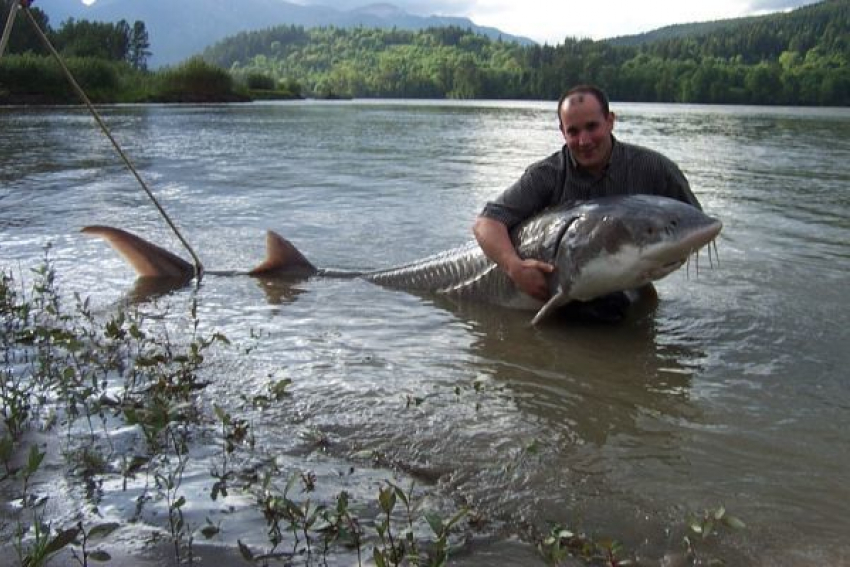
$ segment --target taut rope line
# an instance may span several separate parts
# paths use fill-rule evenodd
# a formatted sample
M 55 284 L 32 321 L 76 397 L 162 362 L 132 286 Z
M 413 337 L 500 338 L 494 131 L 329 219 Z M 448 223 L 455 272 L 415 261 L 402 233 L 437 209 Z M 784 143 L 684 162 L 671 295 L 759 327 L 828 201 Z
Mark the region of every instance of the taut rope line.
M 28 8 L 30 0 L 18 0 L 21 4 L 21 9 L 25 14 L 46 47 L 58 63 L 75 92 L 87 108 L 104 134 L 108 138 L 119 155 L 172 230 L 194 260 L 195 277 L 199 279 L 203 276 L 203 266 L 192 248 L 182 235 L 169 216 L 153 194 L 132 163 L 113 136 L 86 94 L 79 85 L 50 41 L 40 27 Z M 16 1 L 12 6 L 12 10 L 15 10 Z M 10 14 L 10 21 L 14 18 Z M 10 23 L 7 27 L 11 27 Z
M 10 12 L 3 31 L 2 37 L 0 37 L 0 58 L 1 60 L 5 51 L 17 12 L 18 4 L 18 0 L 13 0 L 10 7 Z

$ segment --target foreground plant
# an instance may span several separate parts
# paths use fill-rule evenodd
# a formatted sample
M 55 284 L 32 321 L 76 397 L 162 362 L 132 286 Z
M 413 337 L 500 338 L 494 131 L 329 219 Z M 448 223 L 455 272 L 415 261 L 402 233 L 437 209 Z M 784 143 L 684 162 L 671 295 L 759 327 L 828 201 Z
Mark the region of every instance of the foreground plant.
M 602 565 L 606 567 L 623 567 L 637 564 L 634 554 L 627 551 L 621 543 L 609 537 L 594 538 L 561 525 L 557 523 L 538 543 L 538 549 L 541 555 L 549 564 L 560 565 L 569 558 L 575 558 L 592 565 Z M 724 561 L 699 552 L 698 548 L 701 543 L 710 538 L 719 536 L 722 529 L 740 530 L 746 527 L 743 521 L 727 512 L 723 505 L 713 509 L 705 510 L 700 514 L 690 514 L 686 521 L 687 533 L 683 538 L 686 552 L 682 557 L 683 565 L 724 565 Z
M 623 567 L 634 564 L 632 558 L 623 557 L 624 551 L 622 544 L 615 540 L 608 538 L 595 539 L 585 534 L 576 532 L 559 524 L 552 527 L 550 531 L 538 544 L 538 550 L 547 562 L 557 566 L 572 556 L 590 564 L 597 564 L 609 567 Z
M 705 510 L 700 514 L 692 514 L 688 520 L 688 527 L 690 534 L 683 537 L 683 541 L 687 554 L 691 561 L 695 563 L 700 562 L 710 565 L 722 565 L 724 561 L 714 558 L 705 558 L 705 562 L 698 549 L 700 543 L 712 537 L 718 536 L 721 530 L 741 530 L 746 528 L 746 524 L 737 517 L 727 513 L 726 508 L 722 505 L 714 509 Z
M 274 488 L 272 472 L 266 472 L 258 498 L 268 527 L 268 537 L 272 548 L 262 552 L 256 552 L 242 542 L 238 542 L 241 555 L 249 562 L 264 564 L 269 560 L 304 556 L 310 565 L 314 554 L 325 558 L 333 545 L 341 545 L 356 552 L 358 567 L 363 565 L 365 544 L 372 542 L 371 561 L 378 567 L 397 567 L 404 565 L 427 567 L 442 567 L 447 565 L 451 548 L 449 541 L 451 533 L 468 513 L 466 509 L 459 510 L 446 521 L 436 511 L 419 514 L 413 499 L 414 485 L 406 491 L 390 481 L 379 487 L 377 498 L 378 511 L 375 518 L 360 519 L 352 510 L 349 493 L 342 491 L 333 506 L 314 502 L 309 497 L 299 501 L 291 493 L 300 480 L 306 493 L 315 489 L 316 476 L 297 473 L 292 475 L 281 493 Z M 421 519 L 429 526 L 434 537 L 424 538 L 418 534 L 415 526 Z M 280 551 L 279 547 L 288 538 L 293 542 L 291 551 Z M 370 534 L 364 529 L 364 525 L 374 525 L 374 533 Z M 398 502 L 402 502 L 403 510 L 398 509 Z
M 205 385 L 199 378 L 205 352 L 217 343 L 227 343 L 226 337 L 216 334 L 206 338 L 199 333 L 196 305 L 192 303 L 190 340 L 186 346 L 175 345 L 165 333 L 150 332 L 148 321 L 138 313 L 120 312 L 106 319 L 94 317 L 87 301 L 76 297 L 75 311 L 67 312 L 57 288 L 47 248 L 44 265 L 34 270 L 31 288 L 19 287 L 11 273 L 0 273 L 0 397 L 4 430 L 0 432 L 0 458 L 7 472 L 2 482 L 20 482 L 21 507 L 16 548 L 23 565 L 40 565 L 64 547 L 75 544 L 81 550 L 74 555 L 81 564 L 107 557 L 101 550 L 89 551 L 86 544 L 93 537 L 102 537 L 106 531 L 97 525 L 87 532 L 81 523 L 53 534 L 51 527 L 43 522 L 40 508 L 48 496 L 37 498 L 32 492 L 32 484 L 46 454 L 35 445 L 24 442 L 25 433 L 39 417 L 48 416 L 38 423 L 46 430 L 64 422 L 67 434 L 61 452 L 91 486 L 95 476 L 108 473 L 108 461 L 114 450 L 110 437 L 109 425 L 137 425 L 145 436 L 147 457 L 120 455 L 122 474 L 125 478 L 143 469 L 154 478 L 168 508 L 168 527 L 179 562 L 186 554 L 191 559 L 191 532 L 182 514 L 185 499 L 177 493 L 186 463 L 191 423 L 199 421 L 195 393 Z M 22 466 L 14 467 L 19 455 L 28 455 Z M 79 435 L 81 418 L 88 434 Z M 98 433 L 94 418 L 100 419 L 102 435 Z

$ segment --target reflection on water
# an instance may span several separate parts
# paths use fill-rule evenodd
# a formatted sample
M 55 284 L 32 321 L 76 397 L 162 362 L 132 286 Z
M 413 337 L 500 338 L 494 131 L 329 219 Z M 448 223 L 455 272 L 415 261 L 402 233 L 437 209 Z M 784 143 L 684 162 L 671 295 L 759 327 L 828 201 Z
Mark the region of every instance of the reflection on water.
M 307 278 L 297 279 L 265 278 L 256 278 L 257 285 L 261 287 L 266 296 L 266 300 L 270 305 L 281 306 L 294 302 L 300 294 L 304 293 L 303 280 Z
M 464 307 L 460 315 L 471 322 L 475 337 L 469 348 L 476 358 L 477 377 L 499 390 L 528 421 L 526 429 L 513 432 L 525 436 L 524 445 L 505 452 L 493 467 L 483 467 L 478 476 L 464 480 L 463 485 L 487 510 L 500 511 L 506 518 L 539 518 L 570 524 L 578 512 L 594 515 L 603 507 L 624 512 L 623 506 L 637 505 L 644 510 L 648 503 L 624 502 L 613 480 L 624 468 L 641 469 L 646 462 L 675 462 L 682 439 L 678 432 L 664 424 L 699 419 L 699 408 L 690 403 L 690 384 L 696 368 L 693 363 L 704 356 L 687 344 L 659 343 L 651 304 L 633 313 L 624 323 L 614 326 L 561 320 L 537 330 L 529 328 L 528 316 L 470 305 Z M 586 487 L 577 494 L 575 486 Z M 510 427 L 499 433 L 507 436 Z
M 138 277 L 127 295 L 126 299 L 129 304 L 136 304 L 153 302 L 160 298 L 166 297 L 175 291 L 183 288 L 191 284 L 191 278 L 179 277 Z
M 432 496 L 475 507 L 485 533 L 497 540 L 561 522 L 615 537 L 652 558 L 679 547 L 686 512 L 724 505 L 750 525 L 745 535 L 713 542 L 732 565 L 840 563 L 849 553 L 844 535 L 850 531 L 850 492 L 843 478 L 850 465 L 847 365 L 846 330 L 850 324 L 845 278 L 850 269 L 850 113 L 841 109 L 779 109 L 615 104 L 619 139 L 658 148 L 679 163 L 707 211 L 723 220 L 719 268 L 676 274 L 658 283 L 658 301 L 635 306 L 624 323 L 602 326 L 562 319 L 531 329 L 529 314 L 385 290 L 363 281 L 315 278 L 293 282 L 207 275 L 199 287 L 152 287 L 139 281 L 104 244 L 78 235 L 79 227 L 101 223 L 133 230 L 174 251 L 178 245 L 83 114 L 74 109 L 0 109 L 0 253 L 4 266 L 24 273 L 42 259 L 42 246 L 51 241 L 61 289 L 87 294 L 104 313 L 129 293 L 145 312 L 196 301 L 203 326 L 251 347 L 216 361 L 209 401 L 225 405 L 283 375 L 293 380 L 291 399 L 254 416 L 254 425 L 266 453 L 308 466 L 357 465 L 364 496 L 381 473 L 357 459 L 364 451 L 382 455 L 378 469 L 403 471 Z M 320 267 L 368 269 L 406 262 L 469 241 L 471 219 L 486 200 L 511 183 L 528 164 L 556 150 L 559 143 L 552 103 L 482 103 L 354 101 L 220 106 L 145 106 L 104 108 L 107 120 L 210 270 L 248 269 L 264 256 L 262 231 L 276 229 Z M 300 440 L 299 433 L 318 431 L 330 441 L 321 457 Z M 488 550 L 466 559 L 465 565 L 489 565 Z M 262 519 L 239 517 L 261 534 Z
M 130 290 L 126 295 L 126 301 L 130 304 L 144 304 L 154 302 L 193 285 L 194 278 L 177 278 L 161 277 L 155 278 L 141 277 L 136 279 Z M 263 292 L 268 303 L 273 306 L 281 306 L 294 302 L 300 294 L 304 293 L 303 282 L 306 278 L 272 278 L 252 277 L 256 284 Z M 208 275 L 204 278 L 231 277 L 225 276 Z M 240 276 L 246 278 L 250 276 Z

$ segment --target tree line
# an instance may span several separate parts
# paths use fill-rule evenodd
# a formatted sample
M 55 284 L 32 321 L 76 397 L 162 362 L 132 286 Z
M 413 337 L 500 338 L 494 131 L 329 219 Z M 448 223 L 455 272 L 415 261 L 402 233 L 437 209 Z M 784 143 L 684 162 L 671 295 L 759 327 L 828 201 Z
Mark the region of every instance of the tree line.
M 208 48 L 202 55 L 207 61 L 227 68 L 237 75 L 264 74 L 279 80 L 298 81 L 307 93 L 315 96 L 492 98 L 555 99 L 566 85 L 590 82 L 604 87 L 616 100 L 654 102 L 819 105 L 850 105 L 850 0 L 829 0 L 785 14 L 759 17 L 710 28 L 711 31 L 635 44 L 566 38 L 563 44 L 526 46 L 490 39 L 460 28 L 432 28 L 419 31 L 367 29 L 305 28 L 286 25 L 237 35 Z

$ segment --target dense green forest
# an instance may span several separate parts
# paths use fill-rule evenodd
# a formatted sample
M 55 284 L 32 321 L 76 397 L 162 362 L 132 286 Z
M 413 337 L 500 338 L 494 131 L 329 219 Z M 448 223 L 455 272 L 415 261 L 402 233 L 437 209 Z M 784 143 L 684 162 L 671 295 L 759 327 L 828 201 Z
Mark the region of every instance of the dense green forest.
M 93 99 L 103 102 L 244 100 L 248 98 L 301 96 L 334 97 L 476 98 L 553 100 L 566 86 L 594 82 L 607 90 L 613 99 L 622 101 L 850 106 L 850 0 L 827 0 L 784 14 L 673 27 L 667 31 L 605 41 L 566 39 L 562 44 L 526 46 L 488 38 L 460 28 L 434 28 L 418 31 L 369 29 L 305 28 L 288 25 L 236 35 L 207 49 L 202 56 L 175 68 L 152 73 L 145 69 L 151 48 L 144 22 L 98 23 L 68 20 L 56 31 L 36 7 L 31 11 Z M 0 61 L 0 102 L 72 102 L 75 97 L 29 24 L 22 17 L 14 28 L 7 55 Z M 0 0 L 1 14 L 7 13 L 12 0 Z
M 300 83 L 308 94 L 317 96 L 386 97 L 511 98 L 554 99 L 566 85 L 584 82 L 600 84 L 615 100 L 627 101 L 825 105 L 850 106 L 850 0 L 828 0 L 784 14 L 732 21 L 722 26 L 696 27 L 690 35 L 679 31 L 667 39 L 626 44 L 615 42 L 567 39 L 562 44 L 524 47 L 513 43 L 491 40 L 459 28 L 434 28 L 421 31 L 284 27 L 240 34 L 210 47 L 203 54 L 205 60 L 231 70 L 236 75 L 259 74 Z

